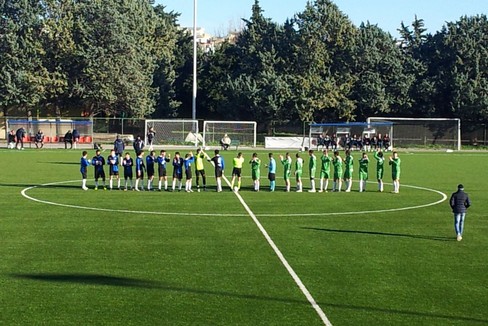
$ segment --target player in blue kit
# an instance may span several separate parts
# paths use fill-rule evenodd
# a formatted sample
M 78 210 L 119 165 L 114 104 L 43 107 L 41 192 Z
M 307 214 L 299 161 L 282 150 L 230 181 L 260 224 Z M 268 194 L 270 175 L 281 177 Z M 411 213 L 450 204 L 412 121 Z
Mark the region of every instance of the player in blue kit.
M 88 158 L 87 157 L 87 151 L 83 151 L 82 153 L 82 157 L 80 161 L 80 171 L 82 175 L 82 189 L 86 191 L 89 188 L 86 186 L 87 178 L 87 173 L 88 167 L 90 164 L 90 162 Z
M 113 178 L 117 178 L 117 186 L 120 191 L 120 187 L 119 166 L 119 157 L 116 155 L 115 150 L 111 150 L 110 154 L 107 159 L 109 166 L 109 189 L 112 190 L 113 188 Z
M 167 171 L 167 166 L 166 166 L 170 161 L 170 156 L 168 153 L 167 155 L 165 150 L 161 150 L 159 156 L 157 157 L 158 169 L 159 180 L 158 185 L 158 190 L 161 191 L 162 189 L 162 183 L 164 180 L 164 190 L 166 191 L 168 190 Z
M 130 189 L 133 190 L 133 184 L 132 182 L 133 178 L 133 174 L 132 167 L 134 164 L 133 159 L 131 158 L 129 153 L 127 152 L 125 155 L 124 159 L 122 161 L 122 165 L 124 168 L 124 172 L 125 186 L 124 191 L 128 190 L 127 185 L 128 187 L 128 180 L 130 180 Z
M 157 161 L 157 159 L 155 155 L 155 151 L 151 151 L 149 155 L 146 157 L 146 161 L 147 181 L 147 190 L 149 191 L 153 190 L 152 185 L 155 173 L 155 164 Z
M 215 176 L 216 180 L 217 186 L 216 192 L 222 192 L 222 179 L 221 181 L 224 172 L 225 164 L 224 159 L 220 156 L 219 151 L 220 150 L 215 150 L 214 152 L 215 156 L 208 161 L 212 162 L 215 168 Z
M 189 153 L 185 155 L 184 164 L 186 178 L 185 189 L 186 192 L 193 192 L 191 188 L 192 188 L 192 171 L 191 166 L 194 161 L 194 157 L 192 152 Z
M 135 162 L 136 179 L 135 184 L 135 190 L 137 191 L 144 190 L 144 186 L 143 184 L 145 167 L 144 160 L 144 151 L 140 151 L 137 155 Z M 139 181 L 141 184 L 141 189 L 139 189 Z
M 178 180 L 178 191 L 181 191 L 182 187 L 183 170 L 184 164 L 184 159 L 181 157 L 179 152 L 176 152 L 172 162 L 173 166 L 173 176 L 172 187 L 172 191 L 175 191 L 176 187 L 176 183 Z
M 267 164 L 268 170 L 268 178 L 270 182 L 270 186 L 269 190 L 272 192 L 275 191 L 276 170 L 276 161 L 274 158 L 272 153 L 269 153 L 268 155 L 269 159 L 268 166 Z
M 101 152 L 100 150 L 96 150 L 96 154 L 92 159 L 92 164 L 94 167 L 95 186 L 94 190 L 98 190 L 98 179 L 101 178 L 103 183 L 103 189 L 106 190 L 106 178 L 104 170 L 104 165 L 106 164 L 105 160 L 103 156 L 101 156 Z

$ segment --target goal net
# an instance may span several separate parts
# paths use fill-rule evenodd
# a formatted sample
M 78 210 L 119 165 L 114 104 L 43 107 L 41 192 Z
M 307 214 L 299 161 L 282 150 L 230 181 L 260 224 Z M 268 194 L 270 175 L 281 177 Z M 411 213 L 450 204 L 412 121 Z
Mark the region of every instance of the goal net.
M 248 121 L 205 121 L 203 128 L 203 146 L 220 146 L 220 141 L 226 134 L 231 140 L 232 144 L 247 146 L 256 147 L 257 123 Z
M 198 133 L 198 120 L 146 120 L 145 127 L 145 143 L 148 144 L 148 133 L 152 127 L 154 134 L 154 138 L 152 142 L 153 145 L 192 145 L 197 146 L 202 140 L 201 136 Z
M 304 142 L 305 147 L 308 143 L 308 148 L 327 149 L 342 149 L 363 150 L 367 151 L 379 148 L 389 150 L 392 146 L 392 128 L 393 124 L 390 122 L 376 122 L 372 123 L 362 122 L 351 122 L 347 123 L 311 123 L 309 126 L 309 134 L 308 141 Z
M 439 147 L 458 150 L 461 150 L 461 120 L 450 118 L 397 118 L 375 117 L 371 117 L 366 120 L 369 122 L 389 122 L 393 123 L 393 136 L 396 147 Z

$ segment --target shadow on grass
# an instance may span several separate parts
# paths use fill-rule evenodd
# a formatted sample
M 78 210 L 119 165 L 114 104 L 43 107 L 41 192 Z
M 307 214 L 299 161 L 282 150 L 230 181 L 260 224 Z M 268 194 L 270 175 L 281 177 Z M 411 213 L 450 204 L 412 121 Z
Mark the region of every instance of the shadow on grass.
M 304 229 L 320 231 L 332 233 L 360 234 L 371 235 L 385 236 L 392 237 L 399 237 L 417 239 L 427 240 L 440 241 L 456 241 L 455 237 L 442 237 L 438 236 L 418 235 L 405 234 L 395 233 L 389 233 L 372 231 L 350 230 L 329 229 L 325 228 L 303 227 L 301 228 Z
M 301 300 L 244 294 L 231 292 L 184 288 L 182 287 L 169 286 L 161 282 L 144 280 L 132 278 L 120 277 L 96 274 L 62 274 L 42 273 L 40 274 L 10 274 L 12 278 L 24 279 L 36 281 L 62 283 L 73 283 L 85 285 L 92 285 L 150 289 L 202 295 L 211 295 L 242 299 L 279 302 L 309 305 L 310 303 L 306 300 Z M 423 312 L 393 309 L 341 304 L 318 302 L 320 306 L 339 309 L 347 309 L 360 311 L 423 317 L 439 319 L 443 319 L 451 321 L 477 323 L 487 323 L 488 320 L 458 316 L 452 316 Z
M 86 285 L 94 285 L 120 287 L 151 289 L 171 291 L 184 293 L 230 297 L 245 299 L 291 303 L 308 305 L 310 303 L 306 300 L 301 300 L 254 295 L 219 291 L 215 291 L 200 289 L 194 289 L 172 286 L 156 281 L 150 281 L 132 278 L 119 277 L 95 274 L 44 274 L 10 274 L 11 278 L 24 279 L 36 281 L 62 283 L 72 283 Z
M 80 162 L 76 162 L 70 161 L 66 162 L 62 161 L 56 161 L 52 162 L 46 161 L 44 162 L 40 162 L 38 163 L 47 164 L 64 165 L 80 165 Z
M 58 188 L 62 189 L 73 188 L 80 189 L 80 185 L 78 184 L 55 184 L 51 185 L 31 184 L 19 184 L 13 183 L 11 184 L 0 184 L 0 187 L 10 187 L 27 188 L 31 187 L 42 188 Z M 81 179 L 80 182 L 78 183 L 81 183 Z
M 409 316 L 424 317 L 439 319 L 443 319 L 448 320 L 452 322 L 460 322 L 479 323 L 484 324 L 488 323 L 488 320 L 469 317 L 444 315 L 426 312 L 413 311 L 393 309 L 372 307 L 351 305 L 344 304 L 324 303 L 318 303 L 325 307 L 330 307 L 340 309 L 346 309 L 358 311 L 372 312 L 379 313 L 383 313 L 388 315 L 393 314 Z

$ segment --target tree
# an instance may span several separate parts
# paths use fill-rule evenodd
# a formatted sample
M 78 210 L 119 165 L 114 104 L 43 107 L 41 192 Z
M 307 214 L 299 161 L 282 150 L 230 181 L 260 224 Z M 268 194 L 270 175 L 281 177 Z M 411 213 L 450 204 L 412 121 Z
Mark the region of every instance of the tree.
M 44 97 L 44 90 L 45 82 L 48 77 L 47 71 L 42 64 L 43 49 L 39 37 L 42 31 L 40 19 L 41 11 L 38 1 L 32 0 L 5 0 L 0 3 L 0 106 L 5 116 L 10 109 L 17 108 L 27 111 L 39 103 Z

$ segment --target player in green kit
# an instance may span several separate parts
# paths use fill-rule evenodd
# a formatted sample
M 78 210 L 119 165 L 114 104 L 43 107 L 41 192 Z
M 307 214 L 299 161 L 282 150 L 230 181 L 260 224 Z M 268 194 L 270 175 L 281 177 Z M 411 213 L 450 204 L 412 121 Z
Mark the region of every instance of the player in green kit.
M 243 157 L 241 152 L 239 152 L 235 158 L 233 160 L 233 167 L 231 183 L 231 190 L 238 191 L 240 190 L 241 185 L 241 181 L 242 167 L 245 159 Z M 234 187 L 235 180 L 237 177 L 237 185 L 238 186 Z
M 249 162 L 251 165 L 252 178 L 254 187 L 254 191 L 259 191 L 260 183 L 260 170 L 261 160 L 257 157 L 257 153 L 253 153 L 251 161 Z
M 327 192 L 329 178 L 330 172 L 330 167 L 331 159 L 328 155 L 328 150 L 326 149 L 324 150 L 323 151 L 323 155 L 321 158 L 320 184 L 319 191 L 320 192 Z
M 336 192 L 340 192 L 342 187 L 342 183 L 343 165 L 343 161 L 341 157 L 340 156 L 338 151 L 334 151 L 334 157 L 332 161 L 332 162 L 334 169 L 334 176 L 333 189 L 332 191 Z
M 301 158 L 299 153 L 296 154 L 295 170 L 296 184 L 297 184 L 296 189 L 297 189 L 296 192 L 303 192 L 302 185 L 303 164 L 303 159 Z
M 383 154 L 379 148 L 378 149 L 378 150 L 374 152 L 374 158 L 376 159 L 377 163 L 376 168 L 376 172 L 378 184 L 378 190 L 379 192 L 383 192 L 383 183 L 384 165 L 384 159 Z
M 392 167 L 392 177 L 394 188 L 393 193 L 399 193 L 400 185 L 400 169 L 401 161 L 396 151 L 392 152 L 393 156 L 389 158 L 389 163 Z
M 344 161 L 345 165 L 344 175 L 344 179 L 346 183 L 346 188 L 345 192 L 350 192 L 351 190 L 352 185 L 353 167 L 353 158 L 351 154 L 350 150 L 346 150 L 346 156 Z
M 309 154 L 310 158 L 309 163 L 309 173 L 311 185 L 311 190 L 310 188 L 309 192 L 316 192 L 315 183 L 315 178 L 317 163 L 317 159 L 315 155 L 313 150 L 309 150 Z
M 364 151 L 361 158 L 359 161 L 359 192 L 364 192 L 366 188 L 366 182 L 368 179 L 368 169 L 369 159 L 366 153 Z
M 284 170 L 284 179 L 286 188 L 285 192 L 290 192 L 291 185 L 290 181 L 291 173 L 292 160 L 288 152 L 285 156 L 284 158 L 281 154 L 280 156 L 280 160 L 283 166 Z

